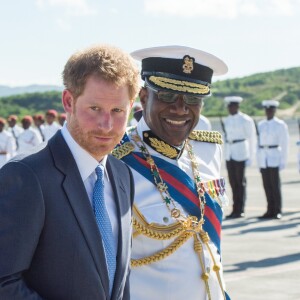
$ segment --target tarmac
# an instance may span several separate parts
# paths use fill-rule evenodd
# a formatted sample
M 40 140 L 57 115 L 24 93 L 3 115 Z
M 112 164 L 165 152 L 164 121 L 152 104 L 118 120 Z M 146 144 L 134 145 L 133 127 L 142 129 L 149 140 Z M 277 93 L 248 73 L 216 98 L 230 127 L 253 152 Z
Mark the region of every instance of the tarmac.
M 282 186 L 283 204 L 283 215 L 281 220 L 261 220 L 257 218 L 265 213 L 267 205 L 260 172 L 255 164 L 246 170 L 247 186 L 247 197 L 244 218 L 236 219 L 224 219 L 222 233 L 222 257 L 226 289 L 232 300 L 300 300 L 300 176 L 297 158 L 297 154 L 300 147 L 295 144 L 299 139 L 299 133 L 296 119 L 291 119 L 286 121 L 289 127 L 290 138 L 289 145 L 289 154 L 287 168 L 280 172 Z M 227 176 L 226 168 L 224 163 L 222 172 L 227 181 L 227 194 L 231 200 L 231 190 Z M 232 202 L 224 210 L 224 217 L 231 212 Z M 217 128 L 213 125 L 213 130 L 222 130 Z

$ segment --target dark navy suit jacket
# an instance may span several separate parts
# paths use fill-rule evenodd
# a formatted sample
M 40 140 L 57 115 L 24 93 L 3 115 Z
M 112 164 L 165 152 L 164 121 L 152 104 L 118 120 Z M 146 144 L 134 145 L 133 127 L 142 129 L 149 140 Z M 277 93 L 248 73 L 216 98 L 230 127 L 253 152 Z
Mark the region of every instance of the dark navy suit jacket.
M 52 299 L 57 300 L 100 300 L 109 299 L 109 289 L 108 276 L 101 238 L 85 188 L 75 161 L 64 139 L 59 131 L 43 148 L 31 155 L 9 161 L 0 171 L 0 300 Z M 109 155 L 107 162 L 107 168 L 116 202 L 119 225 L 119 233 L 117 257 L 117 266 L 112 296 L 112 300 L 129 299 L 129 273 L 131 238 L 131 209 L 134 193 L 134 186 L 132 174 L 128 167 L 122 162 Z

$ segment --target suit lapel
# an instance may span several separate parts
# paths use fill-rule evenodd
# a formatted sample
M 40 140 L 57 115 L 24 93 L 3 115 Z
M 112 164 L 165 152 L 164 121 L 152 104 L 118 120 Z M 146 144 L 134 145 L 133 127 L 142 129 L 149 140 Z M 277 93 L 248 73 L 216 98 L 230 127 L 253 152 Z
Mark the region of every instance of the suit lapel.
M 65 179 L 62 184 L 72 209 L 90 250 L 98 271 L 104 289 L 106 294 L 109 295 L 109 282 L 107 268 L 102 265 L 105 263 L 105 254 L 103 249 L 102 242 L 89 199 L 87 194 L 81 177 L 76 163 L 70 150 L 59 131 L 48 143 L 53 156 L 55 165 L 59 170 L 65 174 Z
M 119 287 L 121 286 L 121 282 L 124 278 L 124 271 L 127 269 L 126 262 L 128 259 L 128 251 L 122 251 L 122 249 L 129 249 L 128 242 L 128 230 L 131 230 L 128 227 L 128 220 L 124 216 L 128 210 L 129 202 L 128 196 L 126 194 L 124 186 L 122 182 L 122 177 L 118 170 L 117 166 L 115 166 L 112 159 L 108 156 L 107 165 L 107 169 L 114 194 L 115 199 L 117 208 L 118 220 L 120 220 L 118 227 L 119 233 L 118 238 L 117 263 L 117 267 L 115 277 L 112 298 L 114 300 L 114 296 L 119 294 Z

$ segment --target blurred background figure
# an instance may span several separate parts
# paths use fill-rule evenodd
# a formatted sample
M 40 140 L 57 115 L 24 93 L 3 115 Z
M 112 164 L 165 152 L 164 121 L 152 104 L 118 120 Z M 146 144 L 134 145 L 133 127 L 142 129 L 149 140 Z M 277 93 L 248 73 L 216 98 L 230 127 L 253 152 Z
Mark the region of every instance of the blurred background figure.
M 195 128 L 193 129 L 196 130 L 212 130 L 212 126 L 210 120 L 206 117 L 203 115 L 203 108 L 205 103 L 203 99 L 202 102 L 203 100 L 202 105 L 201 113 L 199 119 L 199 120 Z
M 298 123 L 299 135 L 299 141 L 297 142 L 298 150 L 298 169 L 300 174 L 300 119 L 298 119 Z
M 195 128 L 193 129 L 196 130 L 212 130 L 212 128 L 210 120 L 208 118 L 201 114 L 198 122 Z
M 298 149 L 298 168 L 300 174 L 300 139 L 297 143 Z
M 23 132 L 23 128 L 17 124 L 18 118 L 18 116 L 16 115 L 10 115 L 7 119 L 8 126 L 7 129 L 12 135 L 15 141 L 15 148 L 14 150 L 15 154 L 18 148 L 18 139 L 19 135 Z
M 258 125 L 258 133 L 259 139 L 257 155 L 257 162 L 262 176 L 263 184 L 267 200 L 267 212 L 259 218 L 266 219 L 281 219 L 282 201 L 281 184 L 279 172 L 285 168 L 287 160 L 289 136 L 287 124 L 282 120 L 275 117 L 276 110 L 279 105 L 279 102 L 275 100 L 265 100 L 261 103 L 265 109 L 266 119 L 259 122 Z
M 133 105 L 133 118 L 130 120 L 129 125 L 130 126 L 135 126 L 138 122 L 142 116 L 142 107 L 140 103 L 135 102 Z
M 45 117 L 45 124 L 43 132 L 45 141 L 48 141 L 61 127 L 56 121 L 57 115 L 58 115 L 57 111 L 53 109 L 50 109 L 46 112 Z
M 244 212 L 246 197 L 246 181 L 245 170 L 246 166 L 250 166 L 255 156 L 257 138 L 256 135 L 255 123 L 251 117 L 241 112 L 239 108 L 240 103 L 243 101 L 243 98 L 238 96 L 229 96 L 224 98 L 229 114 L 224 120 L 223 127 L 225 138 L 225 157 L 229 180 L 232 191 L 233 201 L 233 208 L 231 214 L 226 217 L 229 218 L 237 218 L 244 217 Z
M 59 113 L 58 119 L 59 125 L 62 127 L 63 126 L 65 121 L 66 121 L 66 116 L 67 118 L 66 113 L 61 113 L 60 115 Z
M 0 168 L 14 155 L 14 151 L 15 145 L 14 139 L 11 133 L 4 129 L 6 124 L 6 120 L 4 118 L 0 118 Z
M 43 131 L 44 131 L 44 127 L 45 119 L 43 114 L 36 114 L 33 116 L 33 120 L 36 131 L 39 133 L 42 139 L 43 142 L 45 139 Z
M 23 153 L 27 153 L 32 151 L 34 147 L 42 143 L 42 138 L 38 132 L 37 130 L 32 127 L 33 122 L 33 118 L 31 116 L 27 115 L 22 118 L 21 122 L 24 130 L 23 131 L 19 136 L 19 147 L 17 152 L 18 154 Z

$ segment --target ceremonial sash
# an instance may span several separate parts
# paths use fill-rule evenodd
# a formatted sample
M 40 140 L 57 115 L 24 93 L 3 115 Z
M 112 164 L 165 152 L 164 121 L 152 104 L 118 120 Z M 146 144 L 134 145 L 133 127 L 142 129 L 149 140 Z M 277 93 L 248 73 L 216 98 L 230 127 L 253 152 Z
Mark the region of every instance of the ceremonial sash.
M 168 190 L 172 198 L 180 204 L 189 214 L 200 218 L 199 198 L 194 181 L 183 171 L 178 167 L 166 161 L 155 156 L 152 156 L 159 170 L 161 176 L 168 187 Z M 205 191 L 205 197 L 206 203 L 204 213 L 204 221 L 203 229 L 209 234 L 210 238 L 220 253 L 220 239 L 222 215 L 222 210 L 219 204 Z M 132 153 L 122 158 L 123 161 L 147 179 L 154 184 L 153 176 L 150 171 L 150 166 L 144 159 L 142 154 L 138 152 L 132 152 Z

